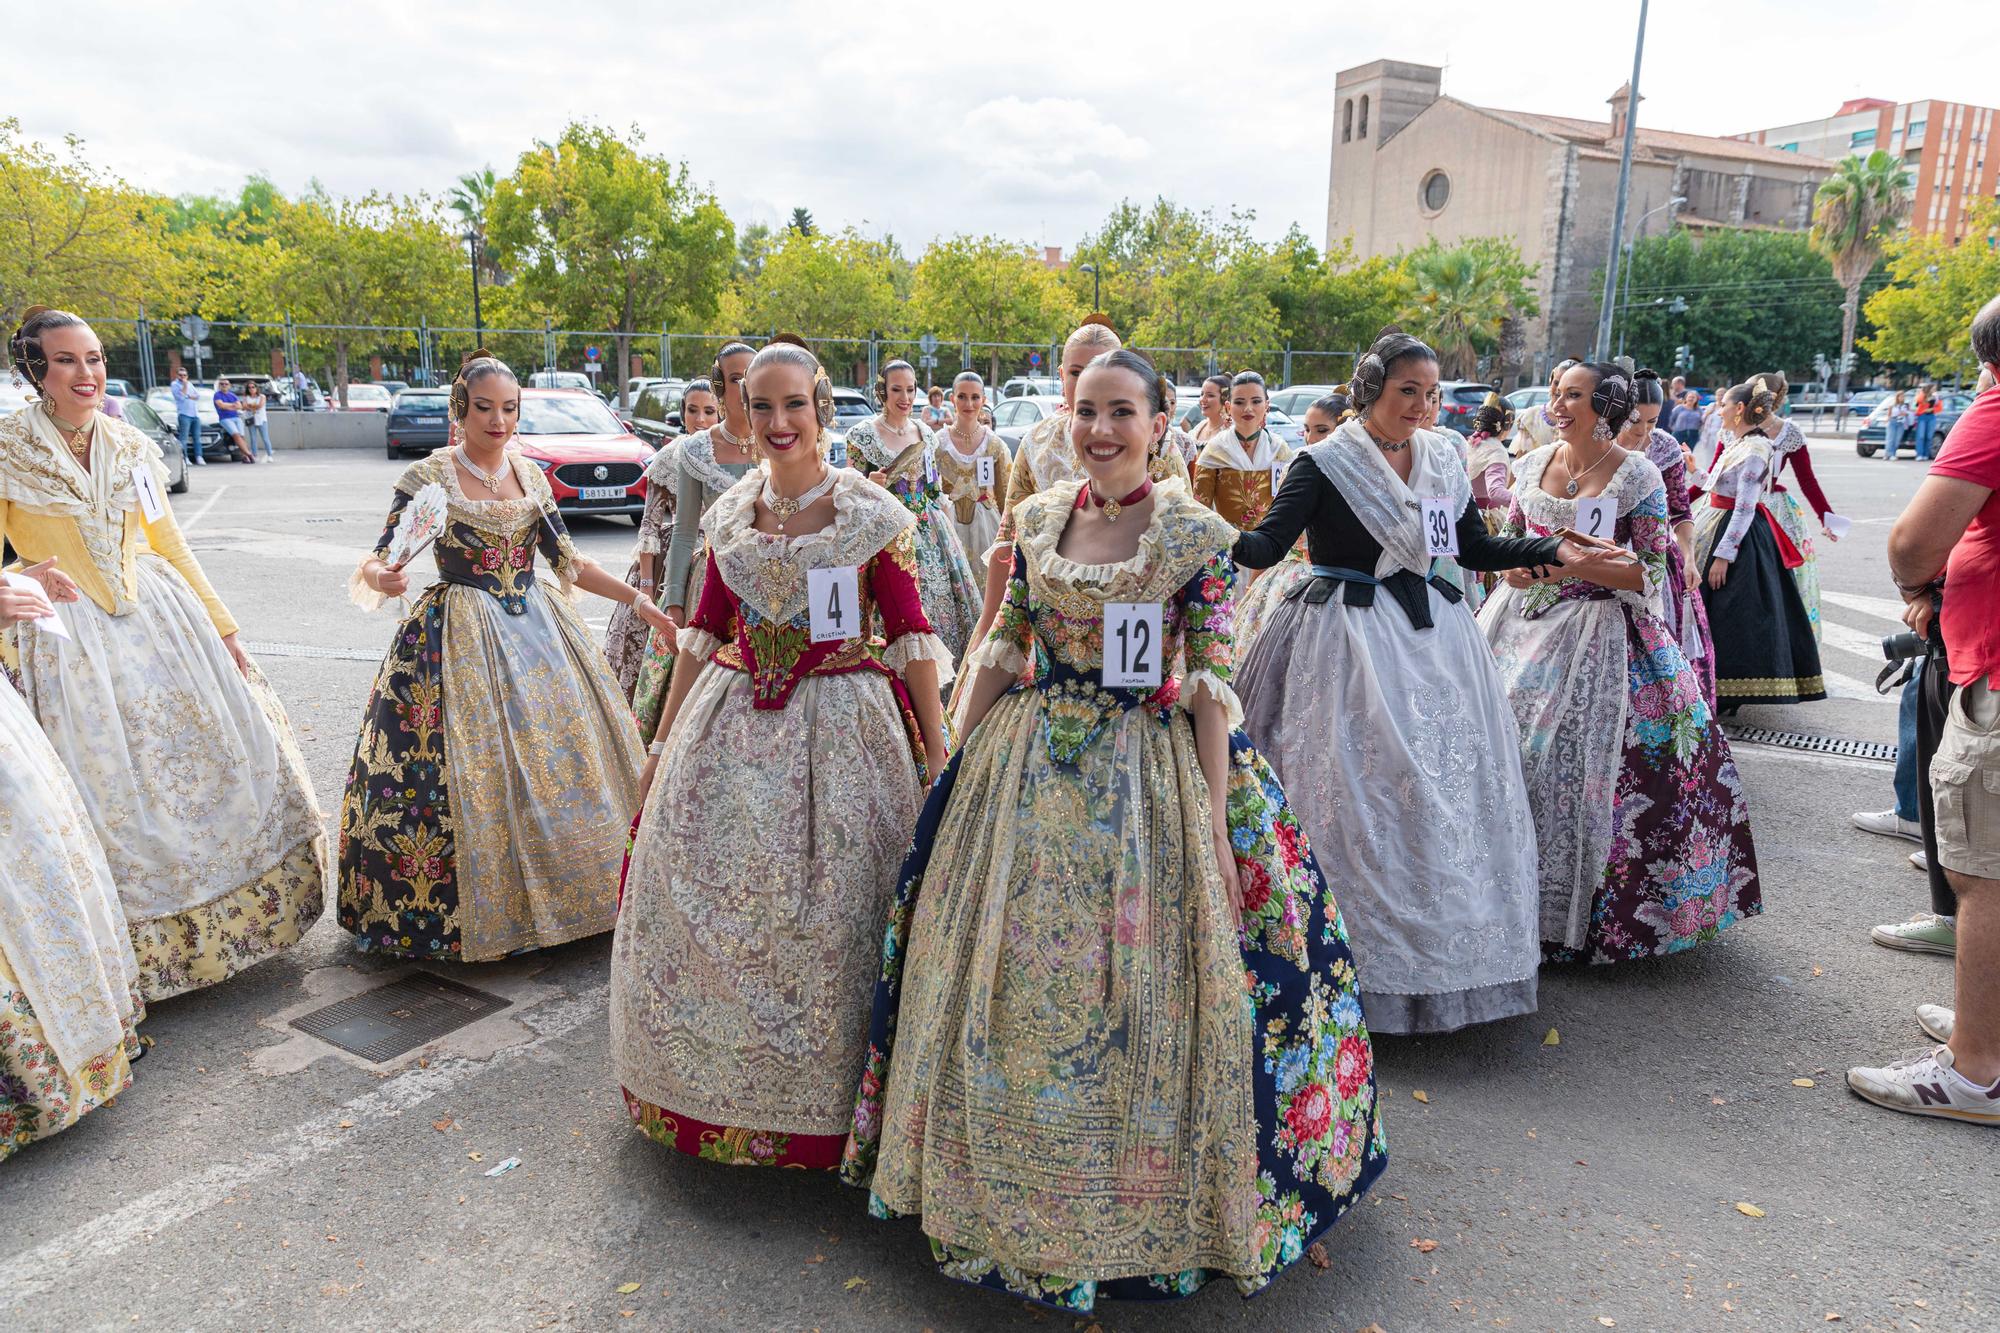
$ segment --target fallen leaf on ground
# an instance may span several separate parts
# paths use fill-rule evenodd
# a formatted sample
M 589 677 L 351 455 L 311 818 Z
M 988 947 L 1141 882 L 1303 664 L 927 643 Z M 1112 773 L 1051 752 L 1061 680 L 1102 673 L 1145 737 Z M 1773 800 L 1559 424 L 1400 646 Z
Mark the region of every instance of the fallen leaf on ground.
M 1358 1330 L 1357 1333 L 1386 1333 L 1378 1323 L 1372 1323 Z
M 1552 1027 L 1548 1031 L 1542 1042 L 1544 1046 L 1551 1047 L 1560 1045 L 1560 1036 L 1557 1028 Z
M 1762 1218 L 1766 1216 L 1765 1211 L 1753 1204 L 1745 1202 L 1738 1202 L 1734 1206 L 1739 1213 L 1752 1218 Z
M 843 1285 L 844 1290 L 853 1291 L 867 1286 L 867 1279 L 856 1275 L 846 1280 Z
M 822 1253 L 816 1253 L 806 1261 L 809 1264 L 818 1264 L 824 1262 L 827 1257 Z
M 1424 1090 L 1419 1089 L 1413 1091 L 1412 1095 L 1414 1099 L 1422 1103 L 1428 1103 L 1430 1099 Z
M 1725 1099 L 1719 1096 L 1711 1096 L 1711 1104 L 1719 1106 L 1727 1104 Z
M 447 1131 L 454 1125 L 455 1121 L 450 1118 L 446 1118 L 433 1122 L 433 1129 L 441 1132 Z
M 1616 1320 L 1607 1316 L 1598 1316 L 1596 1322 L 1600 1325 L 1606 1327 L 1616 1327 Z
M 1818 977 L 1822 975 L 1823 971 L 1821 967 L 1815 964 L 1812 969 L 1812 974 L 1814 977 Z
M 1537 1131 L 1531 1128 L 1526 1131 L 1526 1137 L 1531 1140 L 1537 1140 Z
M 329 1242 L 338 1242 L 339 1238 L 336 1234 L 329 1233 L 325 1236 L 325 1240 Z
M 1808 1078 L 1797 1078 L 1792 1081 L 1792 1086 L 1800 1088 L 1813 1088 L 1817 1086 L 1815 1080 Z
M 475 1151 L 468 1152 L 467 1156 L 469 1160 L 476 1162 L 483 1160 L 483 1153 Z
M 1913 1303 L 1918 1309 L 1929 1309 L 1929 1302 L 1923 1298 L 1917 1298 Z
M 616 1289 L 617 1293 L 623 1295 L 633 1294 L 641 1289 L 641 1284 L 636 1282 L 630 1282 L 619 1285 Z
M 1433 1239 L 1415 1238 L 1410 1243 L 1411 1247 L 1425 1254 L 1433 1252 L 1438 1248 L 1439 1242 Z
M 1824 1322 L 1841 1322 L 1842 1316 L 1835 1312 L 1827 1312 L 1824 1317 Z
M 352 1119 L 344 1119 L 339 1122 L 337 1127 L 344 1129 L 354 1128 L 355 1124 Z
M 1308 1248 L 1307 1256 L 1312 1265 L 1317 1269 L 1324 1270 L 1330 1268 L 1331 1264 L 1330 1258 L 1323 1243 L 1316 1242 Z

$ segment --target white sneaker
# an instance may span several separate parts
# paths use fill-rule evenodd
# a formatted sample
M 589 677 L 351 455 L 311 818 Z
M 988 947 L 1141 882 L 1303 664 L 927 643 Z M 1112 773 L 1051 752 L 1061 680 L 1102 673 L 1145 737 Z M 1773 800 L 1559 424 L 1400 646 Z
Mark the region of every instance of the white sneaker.
M 1920 850 L 1909 854 L 1908 861 L 1918 871 L 1928 874 L 1929 866 L 1925 853 Z
M 1989 1087 L 1976 1087 L 1954 1072 L 1951 1048 L 1941 1045 L 1932 1050 L 1907 1056 L 1885 1067 L 1857 1067 L 1849 1070 L 1846 1077 L 1850 1090 L 1875 1105 L 1910 1114 L 1962 1120 L 2000 1126 L 2000 1081 Z
M 1851 817 L 1851 821 L 1856 828 L 1876 835 L 1900 838 L 1916 842 L 1921 842 L 1921 828 L 1917 822 L 1902 819 L 1894 809 L 1874 812 L 1856 812 Z
M 1915 1013 L 1920 1027 L 1927 1036 L 1940 1043 L 1949 1043 L 1955 1024 L 1955 1013 L 1952 1008 L 1936 1004 L 1924 1003 L 1916 1006 Z

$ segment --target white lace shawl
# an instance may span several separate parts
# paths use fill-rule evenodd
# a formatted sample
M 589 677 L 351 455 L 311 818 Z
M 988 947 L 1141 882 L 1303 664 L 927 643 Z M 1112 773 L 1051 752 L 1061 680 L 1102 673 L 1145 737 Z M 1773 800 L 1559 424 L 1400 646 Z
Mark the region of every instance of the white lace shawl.
M 1303 451 L 1344 497 L 1369 533 L 1383 548 L 1373 575 L 1383 577 L 1400 568 L 1427 577 L 1431 562 L 1423 537 L 1420 498 L 1443 497 L 1454 522 L 1471 500 L 1470 481 L 1456 448 L 1439 432 L 1420 430 L 1411 438 L 1412 468 L 1407 484 L 1399 477 L 1359 421 L 1349 420 L 1328 437 Z

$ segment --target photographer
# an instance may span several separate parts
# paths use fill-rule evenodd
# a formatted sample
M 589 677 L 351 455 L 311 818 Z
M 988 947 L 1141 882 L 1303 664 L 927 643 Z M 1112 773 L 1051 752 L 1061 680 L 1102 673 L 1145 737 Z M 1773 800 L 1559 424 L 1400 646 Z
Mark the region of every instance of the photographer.
M 1906 601 L 1905 623 L 1932 643 L 1919 708 L 1919 760 L 1929 782 L 1920 808 L 1936 911 L 1956 926 L 1955 1009 L 1919 1006 L 1919 1023 L 1942 1046 L 1884 1067 L 1849 1069 L 1848 1087 L 1874 1104 L 1904 1112 L 2000 1125 L 2000 389 L 1988 387 L 1964 415 L 1889 537 L 1890 570 Z M 1975 356 L 1990 374 L 2000 374 L 2000 297 L 1993 299 L 1975 316 L 1970 337 Z

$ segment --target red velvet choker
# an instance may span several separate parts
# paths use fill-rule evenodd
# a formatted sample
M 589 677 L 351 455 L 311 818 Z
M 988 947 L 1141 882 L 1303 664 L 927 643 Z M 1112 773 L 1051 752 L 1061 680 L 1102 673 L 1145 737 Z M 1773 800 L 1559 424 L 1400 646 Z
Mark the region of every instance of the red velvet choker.
M 1084 509 L 1088 503 L 1095 503 L 1103 510 L 1106 522 L 1115 522 L 1125 507 L 1140 502 L 1150 494 L 1154 484 L 1149 476 L 1140 486 L 1129 494 L 1119 499 L 1099 499 L 1095 493 L 1094 484 L 1089 483 L 1080 491 L 1076 504 L 1078 510 Z

